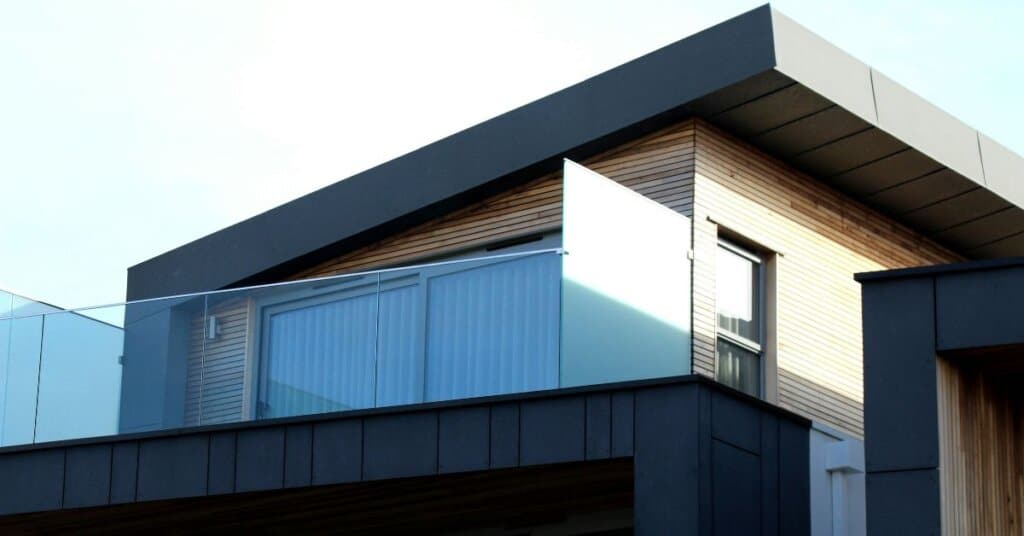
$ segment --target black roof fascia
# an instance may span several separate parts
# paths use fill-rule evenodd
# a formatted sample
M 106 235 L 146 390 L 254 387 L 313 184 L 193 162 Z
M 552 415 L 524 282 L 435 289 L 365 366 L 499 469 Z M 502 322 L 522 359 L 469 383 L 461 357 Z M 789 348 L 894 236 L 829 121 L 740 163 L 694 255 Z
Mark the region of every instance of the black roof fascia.
M 132 300 L 216 289 L 271 279 L 297 266 L 328 258 L 333 250 L 364 244 L 444 212 L 530 175 L 556 169 L 563 157 L 580 159 L 689 116 L 685 105 L 700 97 L 772 69 L 775 65 L 771 9 L 765 5 L 577 84 L 417 150 L 129 268 L 126 299 Z

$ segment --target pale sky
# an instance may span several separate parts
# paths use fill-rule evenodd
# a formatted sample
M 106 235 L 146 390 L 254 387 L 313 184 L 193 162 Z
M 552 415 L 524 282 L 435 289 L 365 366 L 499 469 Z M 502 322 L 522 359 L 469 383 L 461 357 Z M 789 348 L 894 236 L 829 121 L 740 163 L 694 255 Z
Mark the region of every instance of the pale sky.
M 46 1 L 0 0 L 0 288 L 66 307 L 123 301 L 127 267 L 596 74 L 763 3 L 737 0 L 689 1 L 353 2 L 277 1 Z M 1024 81 L 1024 2 L 995 0 L 910 2 L 876 1 L 825 2 L 792 0 L 772 4 L 792 18 L 1015 151 L 1024 152 L 1023 114 L 1017 100 Z

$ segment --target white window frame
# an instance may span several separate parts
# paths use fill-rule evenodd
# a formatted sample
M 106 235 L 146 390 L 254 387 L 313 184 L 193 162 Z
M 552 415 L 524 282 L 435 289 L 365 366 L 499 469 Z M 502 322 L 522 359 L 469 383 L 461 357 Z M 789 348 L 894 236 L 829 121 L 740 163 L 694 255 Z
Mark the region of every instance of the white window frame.
M 766 391 L 765 368 L 765 348 L 764 343 L 766 335 L 765 306 L 765 259 L 760 255 L 725 238 L 719 237 L 717 241 L 717 246 L 752 261 L 755 265 L 757 286 L 756 292 L 757 330 L 759 342 L 747 338 L 722 328 L 719 323 L 717 303 L 715 315 L 716 339 L 722 339 L 729 343 L 756 354 L 758 359 L 758 392 L 756 396 L 763 399 Z M 716 379 L 719 361 L 716 340 L 715 355 Z M 716 269 L 716 286 L 719 283 Z

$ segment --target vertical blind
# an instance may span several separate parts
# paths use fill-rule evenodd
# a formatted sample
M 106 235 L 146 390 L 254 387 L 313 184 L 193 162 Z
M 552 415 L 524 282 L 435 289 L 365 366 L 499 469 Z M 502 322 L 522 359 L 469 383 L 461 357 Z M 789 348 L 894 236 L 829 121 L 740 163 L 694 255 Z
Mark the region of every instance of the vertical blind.
M 451 399 L 558 387 L 560 267 L 557 255 L 538 255 L 504 260 L 430 267 L 390 285 L 385 281 L 371 291 L 339 293 L 337 298 L 312 298 L 264 316 L 260 403 L 263 418 Z

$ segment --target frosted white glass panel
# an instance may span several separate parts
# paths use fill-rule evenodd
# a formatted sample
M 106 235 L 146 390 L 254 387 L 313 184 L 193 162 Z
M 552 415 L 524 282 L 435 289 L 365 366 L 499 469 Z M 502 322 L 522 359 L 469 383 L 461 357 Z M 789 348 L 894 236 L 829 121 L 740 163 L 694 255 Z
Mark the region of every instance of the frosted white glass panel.
M 687 256 L 691 241 L 691 226 L 688 218 L 613 181 L 566 159 L 564 170 L 563 246 L 562 349 L 561 386 L 572 386 L 688 374 L 691 370 L 691 325 L 690 262 Z
M 550 389 L 558 386 L 559 257 L 549 254 L 512 259 L 430 278 L 428 285 L 426 399 L 431 401 Z

